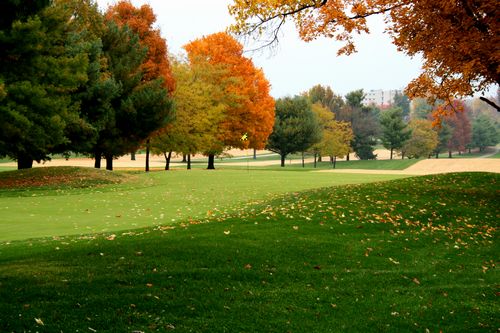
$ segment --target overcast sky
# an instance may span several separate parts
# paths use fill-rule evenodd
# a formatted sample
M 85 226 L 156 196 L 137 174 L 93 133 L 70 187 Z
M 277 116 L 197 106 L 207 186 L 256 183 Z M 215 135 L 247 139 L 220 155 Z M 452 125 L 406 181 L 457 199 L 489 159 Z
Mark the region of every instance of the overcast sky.
M 373 89 L 402 89 L 420 72 L 421 63 L 420 59 L 412 59 L 397 51 L 387 35 L 383 34 L 383 24 L 379 18 L 370 20 L 371 35 L 361 35 L 357 40 L 358 53 L 348 56 L 336 57 L 339 44 L 329 39 L 322 39 L 307 43 L 300 41 L 292 23 L 286 26 L 278 48 L 272 51 L 244 54 L 252 58 L 256 66 L 262 67 L 272 87 L 271 94 L 276 97 L 299 94 L 317 84 L 328 85 L 338 94 L 344 95 L 350 91 L 362 88 L 366 91 Z M 157 26 L 166 40 L 171 53 L 177 54 L 182 52 L 182 46 L 194 39 L 217 32 L 225 30 L 232 20 L 227 11 L 227 7 L 231 0 L 194 0 L 184 1 L 162 0 L 132 0 L 135 6 L 149 3 L 157 16 Z M 97 0 L 101 9 L 105 10 L 115 0 Z M 246 49 L 252 49 L 251 45 L 247 45 Z

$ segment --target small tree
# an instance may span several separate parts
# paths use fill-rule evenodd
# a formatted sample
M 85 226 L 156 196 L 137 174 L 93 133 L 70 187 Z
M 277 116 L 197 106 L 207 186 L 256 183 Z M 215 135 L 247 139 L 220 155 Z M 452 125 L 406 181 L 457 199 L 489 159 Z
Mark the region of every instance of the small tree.
M 499 141 L 498 133 L 494 125 L 491 121 L 490 118 L 483 114 L 481 114 L 473 121 L 472 128 L 472 146 L 479 148 L 480 152 L 484 151 L 485 148 L 489 146 L 495 146 Z
M 438 143 L 434 151 L 436 159 L 437 158 L 439 158 L 439 154 L 442 152 L 447 150 L 448 144 L 449 139 L 450 141 L 451 135 L 451 129 L 449 125 L 445 122 L 442 122 L 439 127 L 434 128 L 436 132 L 437 130 L 438 139 Z
M 390 159 L 393 160 L 393 152 L 396 148 L 396 150 L 401 149 L 405 143 L 410 137 L 411 133 L 407 129 L 407 125 L 403 119 L 403 110 L 400 108 L 393 108 L 382 113 L 381 119 L 382 131 L 382 142 L 385 148 L 390 149 Z
M 336 165 L 336 161 L 337 157 L 342 158 L 349 154 L 351 149 L 350 144 L 353 138 L 353 134 L 352 129 L 349 123 L 345 122 L 337 121 L 333 121 L 327 129 L 325 130 L 323 140 L 322 139 L 323 144 L 321 148 L 321 153 L 330 156 L 332 163 L 334 169 Z
M 405 143 L 402 148 L 405 155 L 409 158 L 418 158 L 431 155 L 438 145 L 438 136 L 436 132 L 432 126 L 432 122 L 428 120 L 419 119 L 415 119 L 409 122 L 409 127 L 411 135 Z
M 281 166 L 285 167 L 285 159 L 288 154 L 304 151 L 308 149 L 314 144 L 320 141 L 321 137 L 321 130 L 319 122 L 312 110 L 311 104 L 307 98 L 299 96 L 292 97 L 286 97 L 276 101 L 276 108 L 275 112 L 276 116 L 272 134 L 270 135 L 267 146 L 268 149 L 279 154 L 281 158 Z

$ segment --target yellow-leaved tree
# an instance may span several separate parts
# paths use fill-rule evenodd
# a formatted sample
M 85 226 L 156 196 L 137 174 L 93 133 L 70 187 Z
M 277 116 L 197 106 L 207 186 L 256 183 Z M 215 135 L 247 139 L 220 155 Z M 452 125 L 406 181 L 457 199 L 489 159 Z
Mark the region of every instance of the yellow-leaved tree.
M 335 114 L 319 103 L 315 103 L 312 107 L 313 112 L 316 114 L 322 129 L 322 137 L 321 141 L 313 146 L 314 160 L 316 166 L 316 157 L 319 152 L 319 156 L 329 156 L 333 168 L 335 168 L 337 157 L 342 158 L 349 154 L 351 149 L 350 144 L 354 137 L 350 123 L 335 120 Z
M 273 129 L 274 121 L 274 100 L 269 94 L 270 86 L 261 69 L 255 67 L 251 60 L 243 56 L 243 48 L 241 44 L 228 34 L 222 32 L 209 35 L 191 42 L 184 46 L 187 52 L 189 61 L 192 66 L 203 66 L 214 68 L 211 83 L 223 87 L 223 93 L 218 97 L 220 102 L 227 106 L 220 121 L 213 124 L 217 132 L 216 137 L 220 144 L 204 151 L 209 158 L 208 169 L 214 169 L 214 156 L 226 147 L 247 148 L 264 148 L 266 142 Z M 242 140 L 245 135 L 248 140 Z

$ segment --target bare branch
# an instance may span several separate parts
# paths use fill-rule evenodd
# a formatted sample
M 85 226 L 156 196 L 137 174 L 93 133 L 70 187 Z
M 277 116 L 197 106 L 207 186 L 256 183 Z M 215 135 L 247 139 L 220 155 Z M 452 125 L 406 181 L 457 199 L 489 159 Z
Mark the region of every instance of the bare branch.
M 500 112 L 500 106 L 499 106 L 494 102 L 482 96 L 479 99 L 483 101 L 491 106 L 497 110 L 497 112 Z

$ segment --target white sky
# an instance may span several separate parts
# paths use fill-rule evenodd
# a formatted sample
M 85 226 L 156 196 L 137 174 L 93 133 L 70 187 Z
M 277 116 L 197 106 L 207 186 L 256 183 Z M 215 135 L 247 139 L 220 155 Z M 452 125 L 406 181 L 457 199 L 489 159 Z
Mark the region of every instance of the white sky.
M 359 36 L 357 44 L 358 53 L 348 56 L 337 57 L 336 53 L 340 45 L 331 39 L 322 39 L 307 43 L 300 41 L 293 25 L 287 25 L 285 33 L 281 38 L 277 50 L 244 54 L 253 59 L 255 66 L 262 67 L 272 87 L 271 92 L 274 98 L 298 94 L 318 84 L 331 86 L 335 93 L 343 95 L 353 90 L 360 89 L 367 91 L 373 89 L 402 89 L 420 72 L 421 63 L 420 59 L 412 59 L 398 52 L 388 36 L 383 33 L 383 24 L 380 19 L 371 19 L 371 34 Z M 157 17 L 157 26 L 166 40 L 170 52 L 176 54 L 181 53 L 183 45 L 199 37 L 224 30 L 233 21 L 226 9 L 231 0 L 131 0 L 135 6 L 149 3 Z M 101 9 L 105 10 L 108 5 L 117 2 L 113 0 L 97 0 Z M 250 44 L 246 49 L 252 49 Z

